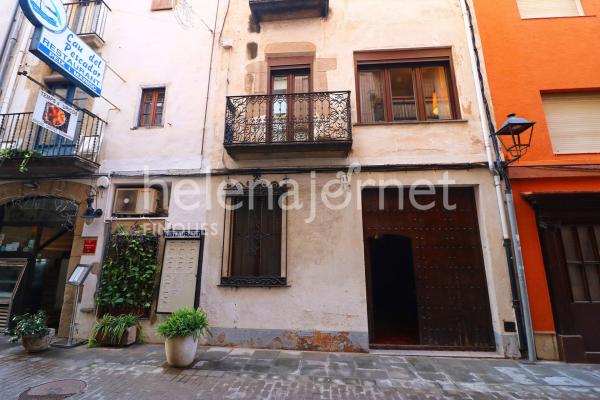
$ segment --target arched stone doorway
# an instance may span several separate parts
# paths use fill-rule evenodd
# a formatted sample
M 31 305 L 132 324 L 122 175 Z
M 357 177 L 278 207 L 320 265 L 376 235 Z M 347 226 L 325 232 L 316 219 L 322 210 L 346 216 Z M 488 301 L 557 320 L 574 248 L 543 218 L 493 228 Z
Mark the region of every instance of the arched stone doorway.
M 24 182 L 8 182 L 0 185 L 0 205 L 6 205 L 16 201 L 21 201 L 32 198 L 50 198 L 62 199 L 78 205 L 76 216 L 83 214 L 86 206 L 86 199 L 90 189 L 90 185 L 82 182 L 63 180 L 48 180 L 44 181 L 38 181 L 34 188 Z M 81 236 L 83 231 L 84 221 L 77 216 L 72 222 L 74 226 L 72 243 L 66 276 L 68 276 L 81 261 L 82 249 L 83 240 Z M 74 292 L 71 287 L 67 287 L 64 293 L 60 318 L 58 334 L 63 337 L 67 335 L 71 318 L 71 313 L 74 297 Z M 57 304 L 60 296 L 57 293 Z

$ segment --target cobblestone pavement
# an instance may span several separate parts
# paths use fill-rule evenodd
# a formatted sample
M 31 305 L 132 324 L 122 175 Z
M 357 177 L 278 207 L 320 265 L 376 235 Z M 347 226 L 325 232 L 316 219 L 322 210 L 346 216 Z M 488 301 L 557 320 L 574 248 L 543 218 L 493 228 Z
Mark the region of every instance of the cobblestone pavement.
M 79 379 L 88 383 L 86 392 L 71 399 L 266 399 L 273 400 L 296 399 L 551 399 L 600 399 L 600 366 L 541 363 L 531 365 L 514 361 L 493 359 L 459 359 L 350 354 L 211 348 L 200 348 L 193 368 L 182 370 L 165 367 L 162 345 L 138 345 L 125 349 L 88 348 L 54 349 L 36 356 L 27 356 L 19 346 L 8 344 L 5 339 L 0 339 L 0 400 L 17 399 L 21 393 L 33 386 L 62 379 Z

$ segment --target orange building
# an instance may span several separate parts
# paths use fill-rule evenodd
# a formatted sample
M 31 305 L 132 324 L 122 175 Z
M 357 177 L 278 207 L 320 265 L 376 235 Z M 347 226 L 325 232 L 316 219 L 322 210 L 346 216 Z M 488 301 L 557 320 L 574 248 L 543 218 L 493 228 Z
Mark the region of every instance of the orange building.
M 509 168 L 514 194 L 538 357 L 542 359 L 559 359 L 570 362 L 600 362 L 600 52 L 597 39 L 600 35 L 600 1 L 594 0 L 473 0 L 497 127 L 512 112 L 537 123 L 529 152 Z

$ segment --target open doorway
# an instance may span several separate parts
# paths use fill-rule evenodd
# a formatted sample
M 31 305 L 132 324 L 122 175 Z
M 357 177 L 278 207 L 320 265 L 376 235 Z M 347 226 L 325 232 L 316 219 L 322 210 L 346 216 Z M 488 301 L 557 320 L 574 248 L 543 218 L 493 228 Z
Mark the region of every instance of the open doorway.
M 16 315 L 44 310 L 48 317 L 48 327 L 58 328 L 63 302 L 67 271 L 74 239 L 74 228 L 78 204 L 68 200 L 50 197 L 30 197 L 16 200 L 10 203 L 0 206 L 0 260 L 26 260 L 26 267 L 21 275 L 0 272 L 0 276 L 4 275 L 14 281 L 4 291 L 0 290 L 0 312 L 6 314 L 5 323 Z
M 419 345 L 417 298 L 411 239 L 397 235 L 383 235 L 368 239 L 370 261 L 371 291 L 371 324 L 373 328 L 371 338 L 372 344 L 403 345 Z

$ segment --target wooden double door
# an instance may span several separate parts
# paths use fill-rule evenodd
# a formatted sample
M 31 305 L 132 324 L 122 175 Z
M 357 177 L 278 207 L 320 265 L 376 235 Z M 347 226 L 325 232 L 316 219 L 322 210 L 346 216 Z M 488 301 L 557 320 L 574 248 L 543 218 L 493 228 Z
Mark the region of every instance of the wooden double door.
M 429 349 L 494 351 L 495 345 L 474 192 L 474 188 L 450 188 L 446 200 L 441 188 L 433 195 L 417 196 L 413 202 L 408 190 L 387 187 L 381 196 L 380 189 L 365 189 L 362 195 L 370 342 L 372 347 L 387 348 L 415 347 Z
M 569 362 L 600 363 L 600 194 L 560 194 L 532 194 L 527 197 L 536 209 L 538 227 L 553 310 L 559 348 L 563 360 Z

